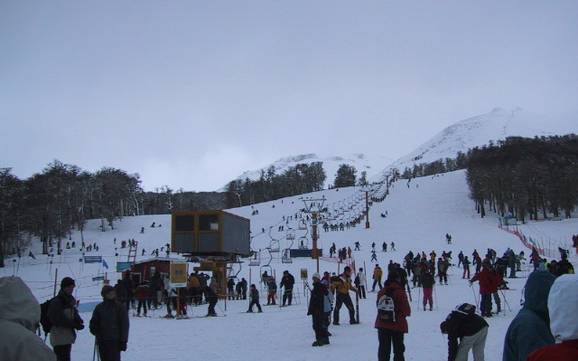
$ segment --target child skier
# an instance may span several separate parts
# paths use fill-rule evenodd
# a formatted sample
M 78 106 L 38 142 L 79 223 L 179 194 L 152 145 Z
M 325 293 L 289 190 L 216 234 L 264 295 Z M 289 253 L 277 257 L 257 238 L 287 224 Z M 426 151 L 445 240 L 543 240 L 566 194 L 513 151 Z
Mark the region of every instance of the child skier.
M 251 284 L 250 289 L 250 301 L 249 308 L 247 312 L 248 313 L 252 313 L 253 311 L 253 306 L 256 305 L 258 309 L 258 312 L 261 313 L 262 309 L 259 302 L 259 292 L 256 287 L 255 284 Z

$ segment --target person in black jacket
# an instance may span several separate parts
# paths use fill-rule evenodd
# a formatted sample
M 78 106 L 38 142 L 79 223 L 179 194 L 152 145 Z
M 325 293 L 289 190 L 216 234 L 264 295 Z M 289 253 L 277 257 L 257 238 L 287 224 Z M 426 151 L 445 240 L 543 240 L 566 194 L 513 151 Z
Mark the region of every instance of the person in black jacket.
M 474 360 L 484 360 L 484 350 L 489 324 L 480 316 L 475 313 L 477 307 L 466 303 L 457 307 L 440 325 L 441 332 L 448 335 L 448 361 L 461 360 L 467 360 L 468 356 L 469 350 L 473 348 Z M 460 342 L 458 345 L 458 338 Z
M 321 283 L 320 276 L 317 272 L 313 276 L 313 289 L 311 292 L 311 296 L 309 304 L 308 312 L 307 314 L 312 316 L 312 321 L 316 339 L 311 346 L 321 346 L 329 344 L 329 336 L 327 326 L 327 317 L 325 312 L 326 304 L 326 297 L 328 297 L 328 290 L 326 286 Z
M 112 286 L 106 285 L 102 289 L 101 294 L 103 298 L 103 302 L 97 305 L 93 312 L 89 327 L 90 331 L 96 338 L 99 353 L 101 361 L 120 361 L 120 351 L 126 351 L 127 347 L 129 328 L 129 321 L 127 309 L 121 303 L 117 302 L 115 289 Z
M 282 307 L 286 305 L 286 303 L 290 306 L 291 306 L 292 300 L 292 293 L 295 281 L 294 277 L 287 271 L 287 270 L 283 272 L 283 276 L 281 280 L 280 287 L 281 288 L 285 288 L 283 295 L 282 303 Z
M 71 347 L 76 339 L 76 330 L 81 330 L 85 327 L 83 321 L 79 315 L 76 306 L 76 301 L 72 294 L 75 287 L 75 281 L 69 277 L 64 277 L 61 282 L 61 288 L 57 296 L 53 298 L 50 302 L 48 310 L 48 318 L 52 326 L 50 333 L 50 341 L 58 361 L 70 361 Z

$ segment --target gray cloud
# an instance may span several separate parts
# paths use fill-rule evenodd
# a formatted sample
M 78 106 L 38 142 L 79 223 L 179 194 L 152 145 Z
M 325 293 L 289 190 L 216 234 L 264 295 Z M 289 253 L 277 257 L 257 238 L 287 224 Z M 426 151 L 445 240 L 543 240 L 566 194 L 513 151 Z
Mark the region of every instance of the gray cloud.
M 181 1 L 161 2 L 7 1 L 0 4 L 0 78 L 1 166 L 11 166 L 18 175 L 26 177 L 55 158 L 93 170 L 106 165 L 141 173 L 146 189 L 166 184 L 179 189 L 212 190 L 247 169 L 257 168 L 282 156 L 308 152 L 339 153 L 366 152 L 395 158 L 404 155 L 452 122 L 491 110 L 494 106 L 519 106 L 532 111 L 550 113 L 576 113 L 578 89 L 578 24 L 575 20 L 578 4 L 573 1 L 491 1 L 479 2 L 435 1 L 414 2 L 286 1 Z

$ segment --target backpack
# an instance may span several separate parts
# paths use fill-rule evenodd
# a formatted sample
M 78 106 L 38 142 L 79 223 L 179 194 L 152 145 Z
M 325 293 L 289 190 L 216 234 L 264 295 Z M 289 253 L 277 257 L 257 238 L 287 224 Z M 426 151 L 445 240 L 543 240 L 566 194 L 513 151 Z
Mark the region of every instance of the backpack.
M 51 331 L 52 325 L 48 316 L 48 312 L 51 300 L 46 301 L 40 305 L 41 313 L 40 319 L 40 323 L 45 334 L 46 335 Z
M 392 323 L 396 322 L 395 303 L 391 294 L 386 293 L 380 297 L 377 303 L 378 317 L 379 320 L 386 323 Z

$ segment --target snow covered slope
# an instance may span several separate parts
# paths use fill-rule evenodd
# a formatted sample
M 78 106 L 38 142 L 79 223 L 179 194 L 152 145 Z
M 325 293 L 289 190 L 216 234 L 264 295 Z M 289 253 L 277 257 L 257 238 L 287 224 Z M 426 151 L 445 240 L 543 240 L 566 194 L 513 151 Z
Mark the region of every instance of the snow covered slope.
M 131 317 L 131 328 L 127 353 L 123 354 L 123 361 L 188 359 L 194 351 L 195 358 L 228 361 L 260 360 L 272 356 L 279 361 L 320 361 L 330 359 L 334 361 L 367 360 L 374 359 L 377 352 L 377 337 L 373 324 L 376 314 L 374 293 L 359 302 L 361 324 L 349 326 L 345 308 L 341 310 L 342 325 L 329 327 L 332 335 L 330 347 L 312 348 L 313 335 L 310 319 L 306 316 L 308 291 L 299 279 L 300 269 L 307 269 L 310 276 L 316 270 L 314 260 L 307 258 L 294 258 L 290 264 L 281 263 L 280 251 L 271 255 L 267 250 L 275 239 L 283 250 L 300 239 L 311 240 L 308 231 L 300 230 L 294 216 L 304 206 L 300 196 L 228 210 L 251 219 L 252 249 L 261 250 L 261 264 L 251 268 L 246 260 L 233 268 L 240 276 L 258 285 L 261 272 L 269 270 L 279 278 L 283 270 L 289 270 L 297 279 L 294 304 L 290 307 L 263 307 L 263 314 L 247 314 L 247 301 L 218 302 L 217 309 L 220 318 L 202 318 L 207 306 L 189 307 L 190 320 L 164 320 L 164 309 L 152 310 L 147 318 Z M 490 215 L 482 220 L 476 213 L 468 194 L 464 170 L 440 175 L 396 182 L 384 202 L 373 204 L 370 213 L 371 228 L 360 226 L 342 231 L 320 232 L 320 246 L 326 250 L 333 241 L 340 247 L 351 246 L 356 241 L 362 242 L 361 251 L 352 252 L 356 268 L 366 266 L 371 290 L 371 243 L 376 242 L 378 263 L 384 267 L 390 260 L 400 262 L 409 250 L 431 252 L 453 251 L 454 257 L 461 250 L 469 256 L 475 248 L 482 253 L 490 246 L 500 254 L 510 247 L 517 252 L 523 249 L 521 242 L 511 234 L 498 229 L 497 220 Z M 131 238 L 139 241 L 139 261 L 143 247 L 148 255 L 152 249 L 161 247 L 170 240 L 170 215 L 153 215 L 127 218 L 115 223 L 115 230 L 99 231 L 99 220 L 88 221 L 85 233 L 86 242 L 96 242 L 101 249 L 89 255 L 102 255 L 108 265 L 81 263 L 79 249 L 65 250 L 63 255 L 52 258 L 38 254 L 39 244 L 35 250 L 37 260 L 25 257 L 19 262 L 8 259 L 8 267 L 0 270 L 0 277 L 15 274 L 23 278 L 41 302 L 51 297 L 56 267 L 59 279 L 69 275 L 77 280 L 76 296 L 80 299 L 84 321 L 90 320 L 90 306 L 100 299 L 101 282 L 91 279 L 106 272 L 113 283 L 118 275 L 114 270 L 115 261 L 126 261 L 126 249 L 119 249 L 119 241 Z M 419 287 L 413 289 L 412 315 L 409 319 L 409 333 L 405 339 L 407 360 L 433 361 L 447 358 L 447 342 L 439 332 L 439 324 L 456 305 L 463 302 L 476 303 L 479 299 L 477 286 L 470 287 L 457 267 L 450 267 L 448 285 L 436 285 L 434 293 L 435 310 L 424 312 L 421 303 Z M 519 308 L 519 297 L 527 275 L 524 271 L 519 278 L 510 280 L 511 289 L 500 295 L 508 301 L 505 313 L 488 320 L 490 326 L 486 350 L 487 360 L 500 360 L 506 328 Z M 324 191 L 301 196 L 315 198 L 325 197 L 327 207 L 336 223 L 358 213 L 363 201 L 363 190 L 351 187 Z M 551 221 L 534 222 L 520 229 L 533 236 L 568 243 L 578 224 L 576 218 L 565 222 Z M 94 339 L 87 330 L 82 330 L 73 349 L 73 359 L 82 359 L 93 352 Z M 344 267 L 324 258 L 320 263 L 320 271 L 337 272 Z M 381 252 L 382 241 L 396 242 L 396 251 Z M 454 244 L 446 245 L 444 233 L 452 233 Z M 288 228 L 294 229 L 295 241 L 287 240 Z M 265 303 L 266 291 L 260 286 L 261 304 Z M 76 243 L 80 243 L 80 233 L 74 232 L 71 237 Z M 149 228 L 153 221 L 163 227 Z
M 383 174 L 387 174 L 391 168 L 396 168 L 402 172 L 406 167 L 412 168 L 414 164 L 427 163 L 446 158 L 454 158 L 458 152 L 466 152 L 473 147 L 486 145 L 493 141 L 502 140 L 510 136 L 519 136 L 532 137 L 537 136 L 560 135 L 571 133 L 578 133 L 578 116 L 567 118 L 534 114 L 520 108 L 510 109 L 496 108 L 490 112 L 460 121 L 446 128 L 423 145 L 407 155 L 397 160 L 386 168 Z
M 332 156 L 311 153 L 282 158 L 265 167 L 257 170 L 247 171 L 235 179 L 242 180 L 248 178 L 251 180 L 258 180 L 262 171 L 266 172 L 271 166 L 274 167 L 276 174 L 281 174 L 290 168 L 300 164 L 310 164 L 316 162 L 322 162 L 326 175 L 325 188 L 329 185 L 333 183 L 337 170 L 341 164 L 347 164 L 356 167 L 358 178 L 362 171 L 366 171 L 368 178 L 373 175 L 377 174 L 382 168 L 393 160 L 383 156 L 371 156 L 359 153 L 341 156 Z

